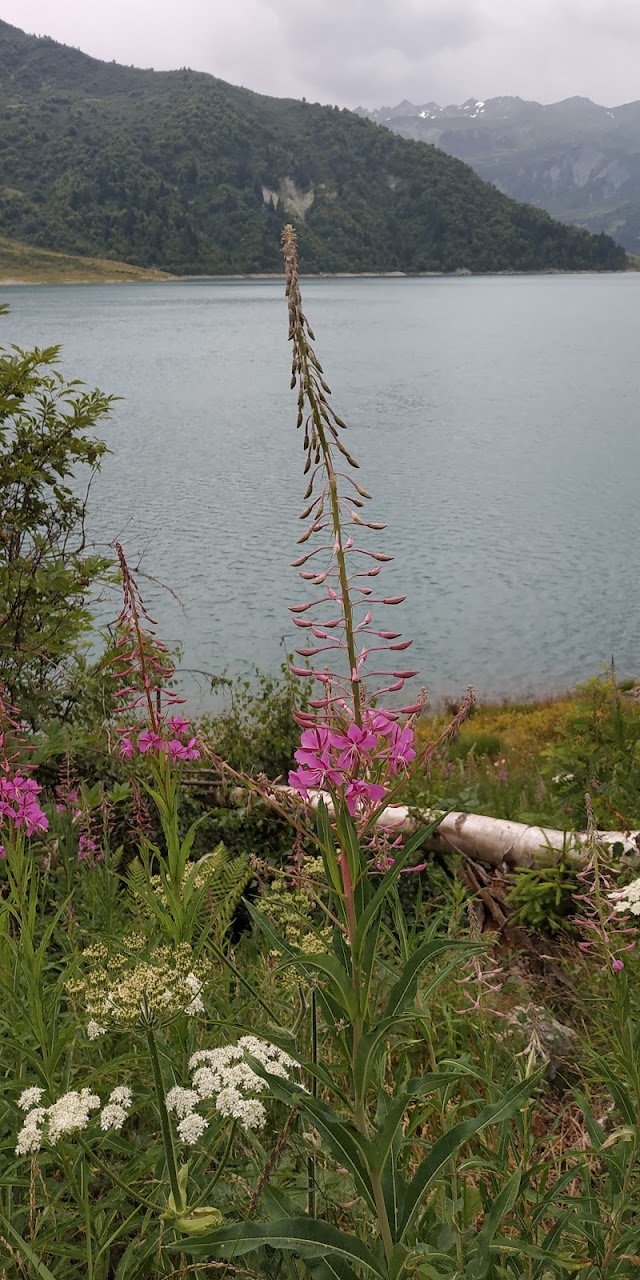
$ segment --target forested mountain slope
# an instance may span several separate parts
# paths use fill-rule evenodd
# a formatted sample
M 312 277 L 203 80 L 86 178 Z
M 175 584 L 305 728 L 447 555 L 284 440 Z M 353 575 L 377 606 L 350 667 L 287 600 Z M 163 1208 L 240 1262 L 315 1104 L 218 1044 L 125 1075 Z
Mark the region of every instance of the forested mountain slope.
M 622 269 L 625 252 L 610 239 L 563 226 L 536 209 L 513 202 L 484 182 L 467 166 L 431 146 L 401 139 L 348 111 L 290 100 L 271 99 L 193 71 L 157 72 L 104 63 L 48 39 L 33 37 L 0 21 L 0 232 L 30 243 L 67 252 L 118 259 L 182 274 L 279 271 L 282 222 L 293 219 L 299 230 L 302 263 L 307 271 L 519 271 L 551 269 Z

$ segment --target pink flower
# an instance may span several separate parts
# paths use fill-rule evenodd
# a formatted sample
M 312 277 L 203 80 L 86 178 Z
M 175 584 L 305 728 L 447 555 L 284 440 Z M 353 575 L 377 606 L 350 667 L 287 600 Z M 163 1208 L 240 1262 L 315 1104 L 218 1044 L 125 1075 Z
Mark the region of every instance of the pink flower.
M 79 839 L 77 857 L 79 861 L 85 861 L 90 860 L 97 851 L 97 844 L 93 839 L 83 833 Z
M 616 975 L 623 970 L 625 966 L 623 961 L 617 958 L 615 958 L 612 963 L 612 971 Z
M 412 745 L 414 738 L 414 730 L 408 725 L 401 729 L 394 723 L 392 729 L 391 755 L 390 760 L 392 772 L 397 773 L 400 765 L 406 765 L 416 758 L 416 753 Z
M 312 774 L 315 780 L 306 782 L 306 787 L 321 788 L 327 784 L 333 786 L 340 786 L 343 782 L 343 775 L 332 764 L 329 753 L 326 749 L 318 753 L 308 750 L 299 749 L 294 753 L 296 761 L 308 771 L 304 776 L 310 779 Z M 312 731 L 303 733 L 302 738 L 310 739 Z M 296 786 L 296 782 L 290 785 Z
M 366 717 L 366 721 L 370 729 L 378 736 L 383 736 L 392 733 L 396 725 L 395 721 L 383 712 L 377 712 L 375 713 L 369 712 Z
M 173 732 L 179 735 L 184 735 L 190 730 L 190 721 L 179 715 L 169 717 L 167 724 Z
M 289 785 L 299 793 L 303 798 L 307 799 L 309 790 L 316 790 L 321 788 L 323 781 L 324 775 L 323 771 L 319 770 L 300 769 L 290 771 L 288 776 L 289 780 Z
M 140 734 L 138 740 L 138 749 L 143 755 L 149 751 L 156 752 L 163 750 L 163 741 L 159 734 L 152 730 L 143 730 Z
M 15 823 L 18 825 L 21 820 L 24 820 L 26 826 L 27 834 L 30 837 L 38 831 L 44 832 L 48 829 L 49 825 L 48 819 L 37 803 L 26 810 L 24 810 L 23 817 Z
M 373 804 L 382 800 L 386 793 L 386 789 L 383 785 L 369 783 L 360 779 L 353 779 L 347 783 L 345 791 L 345 801 L 350 814 L 354 815 L 356 811 L 364 805 Z
M 134 751 L 133 743 L 130 737 L 127 736 L 122 739 L 120 746 L 120 754 L 127 759 L 132 759 Z
M 193 737 L 188 744 L 184 744 L 177 739 L 172 739 L 166 746 L 166 753 L 172 761 L 199 759 L 200 752 L 197 748 L 197 740 Z
M 300 744 L 302 749 L 316 754 L 320 754 L 328 750 L 331 743 L 331 733 L 327 726 L 320 725 L 304 730 L 301 735 Z
M 337 748 L 340 752 L 337 764 L 339 768 L 343 770 L 352 769 L 360 758 L 373 750 L 377 745 L 377 739 L 374 734 L 352 722 L 348 728 L 346 734 L 338 733 L 331 733 L 330 738 L 332 747 Z

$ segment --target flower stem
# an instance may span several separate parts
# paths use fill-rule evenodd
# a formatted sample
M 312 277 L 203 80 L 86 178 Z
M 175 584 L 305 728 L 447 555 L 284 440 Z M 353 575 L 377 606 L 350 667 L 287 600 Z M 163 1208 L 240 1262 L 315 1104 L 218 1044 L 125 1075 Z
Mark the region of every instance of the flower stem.
M 175 1151 L 170 1123 L 165 1101 L 164 1088 L 160 1062 L 156 1043 L 152 1028 L 147 1026 L 146 1034 L 156 1093 L 162 1136 L 169 1179 L 176 1212 L 184 1211 L 186 1207 L 179 1187 Z
M 307 391 L 313 410 L 314 418 L 322 450 L 329 489 L 336 554 L 342 597 L 342 605 L 345 627 L 345 632 L 354 710 L 354 721 L 360 728 L 362 724 L 360 689 L 357 668 L 352 608 L 343 542 L 343 534 L 339 506 L 339 499 L 336 475 L 328 443 L 320 415 L 308 386 Z
M 315 1219 L 317 1211 L 316 1188 L 316 1160 L 315 1155 L 312 1150 L 307 1159 L 307 1212 L 310 1218 Z M 317 994 L 315 988 L 311 992 L 310 1014 L 311 1020 L 311 1059 L 315 1067 L 318 1062 L 318 1031 L 317 1008 Z M 318 1091 L 318 1082 L 315 1073 L 311 1081 L 312 1096 L 317 1099 Z

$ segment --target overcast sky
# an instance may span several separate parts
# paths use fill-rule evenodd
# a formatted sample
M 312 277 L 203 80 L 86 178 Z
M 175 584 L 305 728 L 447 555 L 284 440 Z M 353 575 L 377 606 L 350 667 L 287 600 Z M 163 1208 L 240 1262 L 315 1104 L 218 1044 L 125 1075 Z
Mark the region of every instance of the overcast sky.
M 49 35 L 101 58 L 165 69 L 186 65 L 268 94 L 299 97 L 345 105 L 392 105 L 406 97 L 419 104 L 433 99 L 443 104 L 510 93 L 547 102 L 578 94 L 609 106 L 640 98 L 640 0 L 108 0 L 0 0 L 0 17 L 31 32 Z

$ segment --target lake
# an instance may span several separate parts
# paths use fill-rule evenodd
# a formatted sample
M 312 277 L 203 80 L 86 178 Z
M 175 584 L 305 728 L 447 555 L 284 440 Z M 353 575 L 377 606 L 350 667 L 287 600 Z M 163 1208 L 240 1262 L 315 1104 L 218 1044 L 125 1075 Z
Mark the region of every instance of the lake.
M 415 642 L 411 660 L 433 695 L 454 694 L 473 682 L 481 697 L 556 692 L 592 674 L 614 653 L 622 675 L 640 674 L 640 557 L 636 527 L 640 465 L 640 275 L 403 279 L 334 279 L 302 281 L 304 302 L 339 414 L 349 422 L 349 444 L 361 464 L 361 480 L 374 496 L 371 518 L 389 522 L 381 546 L 397 559 L 383 570 L 386 593 L 408 595 L 392 622 Z M 219 674 L 278 668 L 292 635 L 287 607 L 305 595 L 291 567 L 303 492 L 302 441 L 295 431 L 295 395 L 289 391 L 290 351 L 282 283 L 256 280 L 3 288 L 11 318 L 0 319 L 0 343 L 26 346 L 62 343 L 64 372 L 122 397 L 102 432 L 112 452 L 91 492 L 91 533 L 102 544 L 120 537 L 131 560 L 150 576 L 140 584 L 167 643 L 181 642 L 182 668 Z M 206 703 L 207 677 L 190 676 L 189 695 Z

